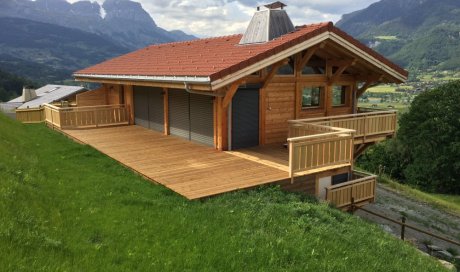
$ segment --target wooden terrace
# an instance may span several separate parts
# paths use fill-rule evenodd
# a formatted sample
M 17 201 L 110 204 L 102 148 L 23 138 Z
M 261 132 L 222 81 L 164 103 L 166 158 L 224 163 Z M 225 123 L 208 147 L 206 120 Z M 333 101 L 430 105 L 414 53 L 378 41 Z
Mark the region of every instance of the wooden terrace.
M 189 199 L 198 199 L 241 189 L 276 183 L 280 184 L 293 183 L 307 176 L 331 170 L 347 167 L 352 168 L 353 164 L 355 146 L 354 139 L 358 139 L 358 144 L 375 136 L 382 137 L 391 136 L 392 120 L 395 120 L 395 113 L 366 113 L 344 116 L 330 120 L 319 120 L 315 119 L 295 120 L 289 122 L 289 136 L 286 147 L 283 143 L 261 146 L 233 151 L 221 152 L 216 149 L 134 125 L 126 125 L 127 114 L 124 105 L 95 107 L 61 108 L 47 105 L 44 112 L 47 124 L 61 131 L 77 141 L 91 146 L 154 182 L 159 183 Z M 348 206 L 352 196 L 356 198 L 356 203 L 370 201 L 375 197 L 375 177 L 353 177 L 353 180 L 327 188 L 326 199 L 341 208 Z M 342 127 L 331 127 L 338 122 Z

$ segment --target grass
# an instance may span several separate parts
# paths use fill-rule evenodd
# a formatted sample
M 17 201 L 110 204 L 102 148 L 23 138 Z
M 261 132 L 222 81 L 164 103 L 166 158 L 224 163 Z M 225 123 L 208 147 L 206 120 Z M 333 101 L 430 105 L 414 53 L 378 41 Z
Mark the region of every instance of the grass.
M 379 85 L 368 89 L 366 92 L 371 93 L 371 92 L 378 93 L 394 93 L 396 91 L 396 87 L 395 87 L 388 85 Z
M 42 125 L 22 125 L 0 114 L 0 246 L 2 271 L 268 271 L 445 271 L 437 261 L 421 254 L 409 245 L 385 233 L 377 226 L 329 207 L 310 198 L 282 192 L 278 187 L 265 187 L 253 190 L 233 193 L 200 201 L 188 201 L 165 188 L 148 182 L 92 148 L 75 143 Z
M 380 177 L 379 181 L 385 184 L 389 187 L 418 200 L 424 202 L 428 203 L 441 209 L 448 212 L 454 213 L 460 215 L 460 195 L 449 195 L 433 194 L 427 193 L 411 187 L 407 185 L 402 184 L 392 180 L 392 179 L 385 175 Z

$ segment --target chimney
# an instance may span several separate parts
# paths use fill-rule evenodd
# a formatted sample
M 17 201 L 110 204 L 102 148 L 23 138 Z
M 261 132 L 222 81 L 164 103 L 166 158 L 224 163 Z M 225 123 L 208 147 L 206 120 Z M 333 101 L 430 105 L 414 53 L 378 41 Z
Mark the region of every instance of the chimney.
M 24 102 L 24 103 L 32 100 L 36 98 L 37 96 L 35 89 L 29 86 L 25 86 L 23 87 L 22 98 L 22 102 Z
M 295 28 L 287 13 L 284 9 L 286 5 L 278 1 L 267 5 L 257 7 L 257 10 L 247 28 L 245 33 L 240 41 L 240 45 L 248 44 L 263 43 L 270 41 L 295 30 Z

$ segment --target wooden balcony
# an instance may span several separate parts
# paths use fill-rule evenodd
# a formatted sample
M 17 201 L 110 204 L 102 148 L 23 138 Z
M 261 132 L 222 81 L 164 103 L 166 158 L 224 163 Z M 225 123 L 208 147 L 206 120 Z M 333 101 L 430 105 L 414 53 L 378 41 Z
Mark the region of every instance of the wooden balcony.
M 338 208 L 343 209 L 348 209 L 353 202 L 356 205 L 363 205 L 375 201 L 376 193 L 377 177 L 373 175 L 368 175 L 364 173 L 355 171 L 353 174 L 353 179 L 347 182 L 331 186 L 326 188 L 326 200 Z
M 289 136 L 288 140 L 289 158 L 289 172 L 291 180 L 298 176 L 308 175 L 314 173 L 353 165 L 353 152 L 354 148 L 353 137 L 353 130 L 306 123 L 301 120 L 299 121 L 294 120 L 289 122 Z
M 44 107 L 45 121 L 50 125 L 62 129 L 70 129 L 91 128 L 111 126 L 124 125 L 129 124 L 129 118 L 126 106 L 124 105 L 106 105 L 82 107 L 67 107 L 63 108 L 54 106 L 47 103 Z
M 369 109 L 364 109 L 360 108 L 360 113 L 354 114 L 305 119 L 301 120 L 296 120 L 296 122 L 314 124 L 332 127 L 336 127 L 350 129 L 355 131 L 354 136 L 354 144 L 357 145 L 378 142 L 395 135 L 397 120 L 397 111 L 373 111 Z

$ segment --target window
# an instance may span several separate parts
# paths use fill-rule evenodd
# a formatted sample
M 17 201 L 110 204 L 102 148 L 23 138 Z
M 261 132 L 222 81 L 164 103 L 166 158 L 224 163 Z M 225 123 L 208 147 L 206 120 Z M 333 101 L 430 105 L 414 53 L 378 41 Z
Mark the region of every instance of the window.
M 310 75 L 321 74 L 325 74 L 325 70 L 326 64 L 325 60 L 322 59 L 316 56 L 313 56 L 305 66 L 303 67 L 302 72 L 303 75 Z
M 321 93 L 322 87 L 304 87 L 302 91 L 302 108 L 320 107 L 321 97 Z
M 350 88 L 347 86 L 333 86 L 332 93 L 333 97 L 331 98 L 333 99 L 332 104 L 334 106 L 343 106 L 346 104 L 346 100 L 347 90 Z
M 284 65 L 279 68 L 277 72 L 277 75 L 294 75 L 294 71 L 293 64 L 292 66 L 289 62 L 289 64 Z

